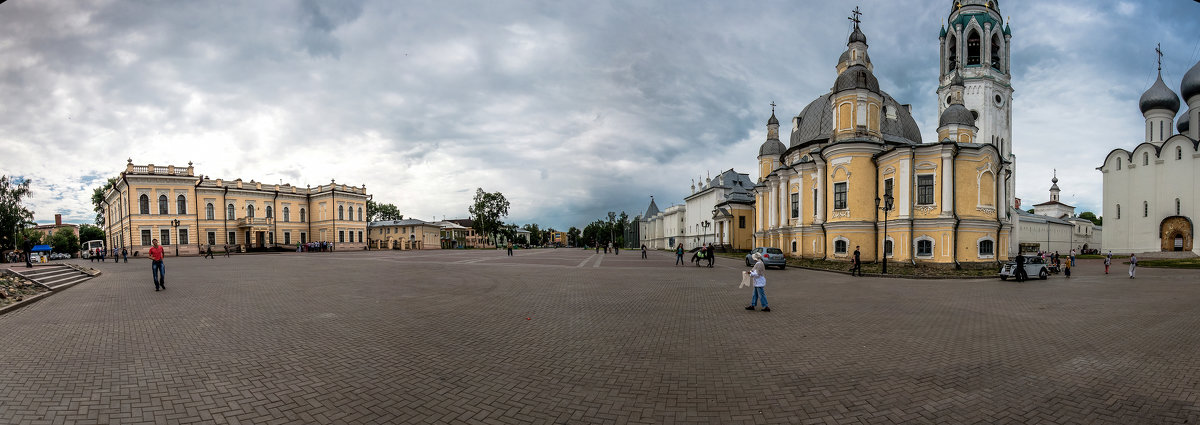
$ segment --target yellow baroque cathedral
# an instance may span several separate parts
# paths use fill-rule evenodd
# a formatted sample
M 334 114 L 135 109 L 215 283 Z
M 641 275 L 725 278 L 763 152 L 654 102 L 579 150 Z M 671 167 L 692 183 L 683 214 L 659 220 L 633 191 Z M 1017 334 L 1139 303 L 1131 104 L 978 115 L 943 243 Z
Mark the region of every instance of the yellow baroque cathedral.
M 831 91 L 810 102 L 793 120 L 789 146 L 779 141 L 779 122 L 773 111 L 767 125 L 767 139 L 758 152 L 760 180 L 755 188 L 755 245 L 779 248 L 792 257 L 850 260 L 857 246 L 863 262 L 894 261 L 955 266 L 1006 261 L 1011 253 L 1013 159 L 1011 145 L 1008 49 L 1009 27 L 1002 28 L 996 1 L 955 1 L 949 18 L 950 28 L 942 30 L 937 141 L 925 143 L 909 109 L 880 89 L 867 50 L 867 40 L 856 19 L 847 46 L 836 67 L 838 74 Z

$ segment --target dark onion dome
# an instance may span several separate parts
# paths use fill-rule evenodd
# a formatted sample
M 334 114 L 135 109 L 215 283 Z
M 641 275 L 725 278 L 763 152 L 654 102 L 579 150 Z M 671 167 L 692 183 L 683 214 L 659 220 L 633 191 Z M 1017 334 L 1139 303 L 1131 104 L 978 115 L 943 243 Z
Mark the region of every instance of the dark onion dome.
M 767 123 L 769 125 L 779 125 L 779 122 L 775 115 L 773 110 L 772 114 Z
M 975 119 L 971 112 L 964 106 L 956 103 L 950 105 L 944 110 L 939 118 L 939 127 L 954 124 L 969 126 L 975 126 Z
M 766 156 L 773 156 L 777 157 L 783 154 L 787 149 L 782 142 L 776 139 L 769 139 L 760 146 L 759 157 Z
M 874 93 L 880 93 L 879 84 L 876 78 L 865 66 L 856 64 L 848 68 L 839 75 L 833 88 L 833 92 L 840 92 L 846 90 L 861 89 L 865 89 Z
M 1139 102 L 1139 106 L 1142 113 L 1156 109 L 1166 109 L 1174 113 L 1178 112 L 1180 105 L 1179 97 L 1162 81 L 1161 71 L 1156 81 L 1141 97 Z M 1185 76 L 1185 83 L 1187 81 Z
M 1177 123 L 1177 129 L 1180 134 L 1184 134 L 1188 132 L 1190 127 L 1190 113 L 1184 113 L 1179 119 Z
M 1181 83 L 1181 93 L 1184 99 L 1189 100 L 1192 96 L 1200 95 L 1200 62 L 1197 62 L 1184 76 Z
M 799 122 L 796 130 L 791 133 L 789 147 L 793 148 L 810 143 L 817 142 L 823 143 L 830 139 L 833 126 L 833 117 L 831 100 L 834 93 L 829 92 L 812 100 L 797 117 Z M 906 107 L 900 104 L 885 92 L 881 92 L 884 107 L 887 112 L 881 122 L 881 132 L 885 142 L 908 145 L 921 143 L 921 133 L 917 124 Z M 886 118 L 894 112 L 896 119 Z
M 854 30 L 849 38 L 848 43 L 859 42 L 866 44 L 867 43 L 867 39 L 864 33 L 859 29 L 858 25 L 855 25 Z

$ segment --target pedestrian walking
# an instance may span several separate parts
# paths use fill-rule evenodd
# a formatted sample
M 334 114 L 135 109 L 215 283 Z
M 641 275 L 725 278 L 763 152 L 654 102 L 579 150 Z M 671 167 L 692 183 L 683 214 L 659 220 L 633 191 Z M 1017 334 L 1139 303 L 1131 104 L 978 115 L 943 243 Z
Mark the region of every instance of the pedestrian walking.
M 118 263 L 119 261 L 119 252 L 117 248 L 113 248 L 112 250 L 112 254 L 114 258 L 114 263 Z
M 769 312 L 770 310 L 765 293 L 765 266 L 762 261 L 762 253 L 754 252 L 753 257 L 755 263 L 750 273 L 753 283 L 753 288 L 754 292 L 752 297 L 751 304 L 744 309 L 754 311 L 760 297 L 763 306 L 761 312 Z
M 1065 264 L 1064 269 L 1064 274 L 1066 278 L 1070 278 L 1071 274 L 1071 271 L 1072 261 L 1068 260 Z
M 507 246 L 507 256 L 513 256 L 513 244 L 511 243 L 510 242 Z
M 152 274 L 156 291 L 165 290 L 165 268 L 163 262 L 163 250 L 159 243 L 158 239 L 152 239 L 152 247 L 149 251 L 149 256 L 152 261 Z
M 1134 279 L 1135 275 L 1137 263 L 1137 259 L 1136 254 L 1131 254 L 1130 257 L 1129 278 Z
M 647 248 L 645 244 L 642 244 L 641 247 L 641 258 L 643 259 L 647 259 Z
M 1112 258 L 1112 254 L 1110 250 L 1109 252 L 1104 259 L 1105 273 L 1106 275 L 1109 274 L 1109 269 L 1111 264 Z
M 710 268 L 714 267 L 715 255 L 715 250 L 713 244 L 709 243 L 706 248 L 706 255 L 708 258 L 708 267 Z
M 619 255 L 619 244 L 615 244 L 613 245 L 614 255 Z
M 612 244 L 610 241 L 608 244 L 604 245 L 604 253 L 607 254 L 608 254 L 612 246 Z
M 127 248 L 123 247 L 121 249 L 122 258 L 124 263 L 128 263 L 128 252 Z
M 1070 266 L 1073 267 L 1075 266 L 1075 259 L 1076 253 L 1075 249 L 1071 249 L 1070 253 L 1069 254 L 1069 258 Z
M 230 245 L 226 244 L 224 246 L 223 244 L 224 253 L 224 257 L 229 257 L 230 255 L 230 251 L 229 246 Z
M 683 256 L 684 258 L 684 250 L 683 245 L 681 242 L 676 249 L 676 258 L 677 256 L 676 266 L 683 265 L 684 265 Z
M 596 254 L 599 254 L 600 252 L 600 245 L 601 244 L 597 243 L 593 246 L 595 246 L 595 250 Z
M 862 276 L 861 267 L 861 261 L 860 246 L 856 246 L 855 250 L 853 253 L 853 262 L 851 270 L 851 275 L 854 276 L 856 275 L 860 277 Z
M 206 251 L 204 258 L 215 259 L 213 255 L 212 249 L 212 245 L 208 245 Z

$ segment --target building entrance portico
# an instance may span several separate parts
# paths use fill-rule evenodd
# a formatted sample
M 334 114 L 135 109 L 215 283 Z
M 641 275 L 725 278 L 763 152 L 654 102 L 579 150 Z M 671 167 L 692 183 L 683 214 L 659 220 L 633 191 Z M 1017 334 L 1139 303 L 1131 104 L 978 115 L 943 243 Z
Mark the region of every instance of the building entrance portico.
M 1165 218 L 1160 225 L 1161 245 L 1161 251 L 1191 251 L 1193 246 L 1193 240 L 1192 223 L 1187 217 L 1177 216 Z

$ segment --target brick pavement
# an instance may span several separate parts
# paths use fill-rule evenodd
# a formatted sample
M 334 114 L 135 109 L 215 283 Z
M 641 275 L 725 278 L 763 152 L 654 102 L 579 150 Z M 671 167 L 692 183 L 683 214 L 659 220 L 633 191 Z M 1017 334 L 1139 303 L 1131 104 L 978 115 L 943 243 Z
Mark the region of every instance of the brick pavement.
M 1081 262 L 1073 277 L 1018 284 L 999 280 L 943 281 L 862 278 L 796 269 L 768 272 L 771 313 L 744 311 L 751 291 L 737 288 L 739 260 L 718 259 L 718 268 L 672 267 L 673 255 L 656 252 L 643 261 L 635 250 L 607 256 L 589 250 L 518 250 L 513 258 L 496 251 L 356 252 L 168 259 L 168 291 L 154 293 L 146 260 L 88 265 L 105 271 L 101 276 L 0 318 L 0 423 L 61 424 L 110 423 L 468 423 L 491 424 L 558 423 L 1114 423 L 1196 423 L 1200 418 L 1200 290 L 1197 271 L 1142 269 L 1134 281 L 1119 273 L 1103 277 L 1096 261 Z

